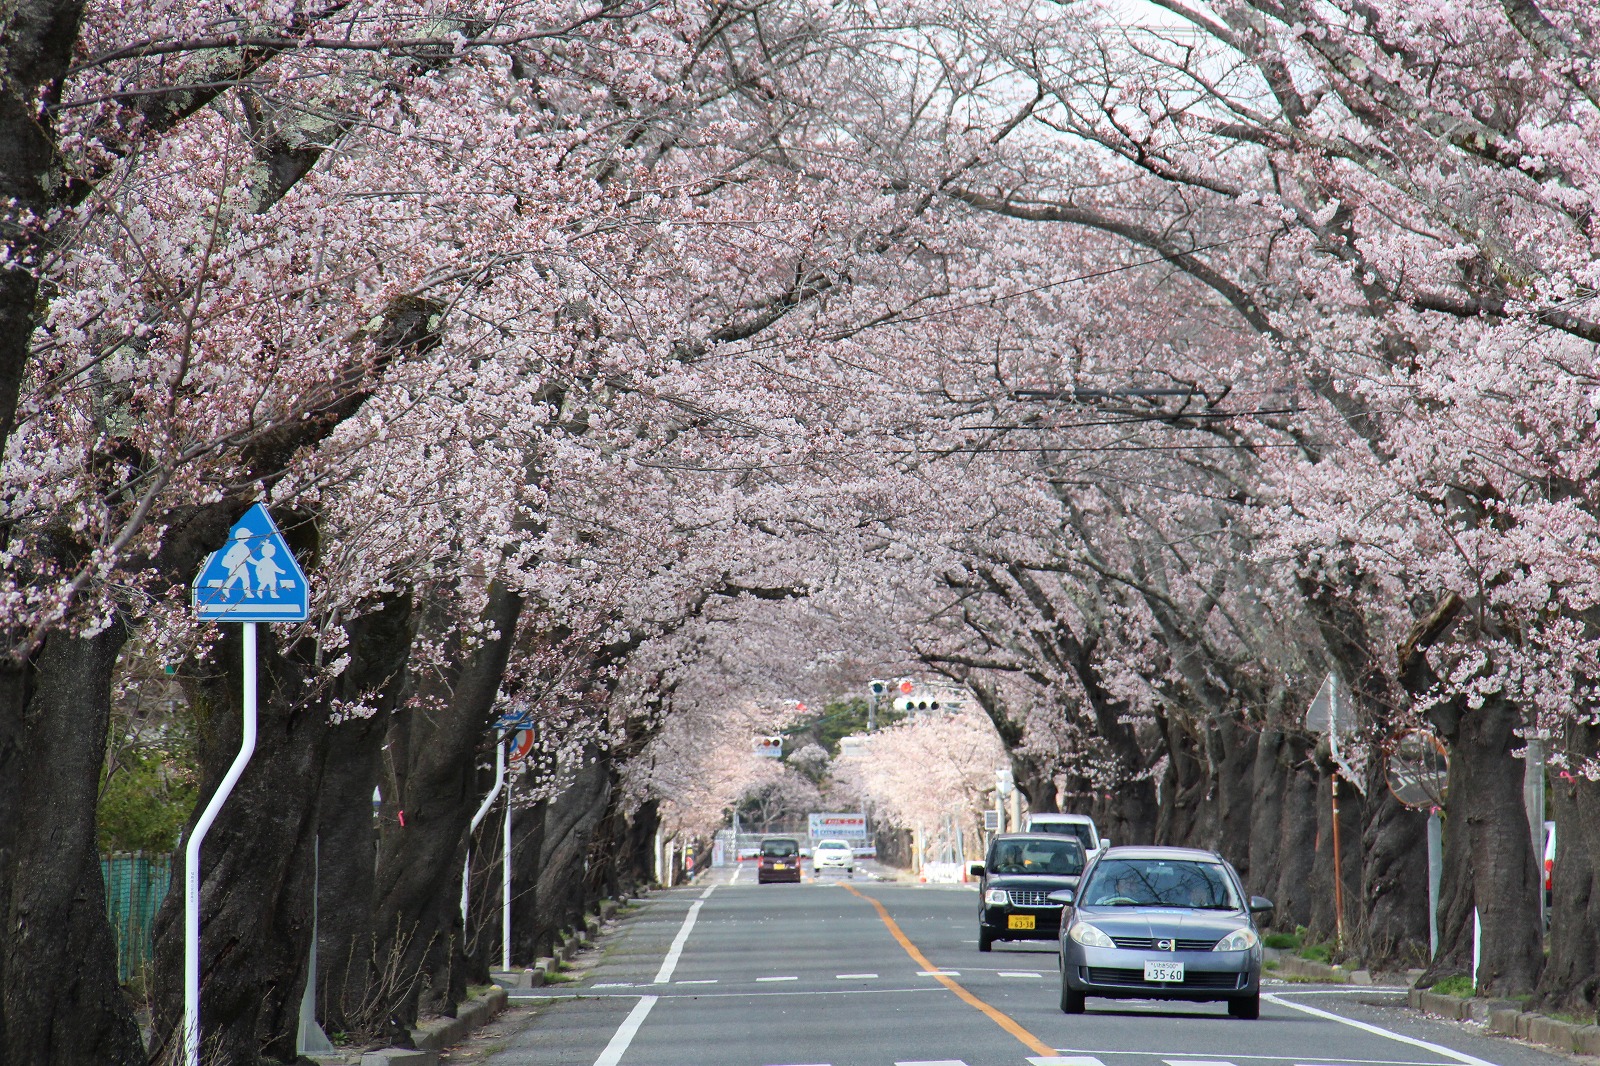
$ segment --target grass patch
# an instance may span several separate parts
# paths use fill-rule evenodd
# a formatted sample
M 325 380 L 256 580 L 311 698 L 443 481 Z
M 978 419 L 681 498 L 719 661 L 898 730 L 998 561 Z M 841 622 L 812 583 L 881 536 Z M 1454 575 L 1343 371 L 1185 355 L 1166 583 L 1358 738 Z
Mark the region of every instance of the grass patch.
M 1263 937 L 1263 943 L 1265 947 L 1282 950 L 1295 950 L 1301 948 L 1301 939 L 1299 935 L 1294 933 L 1273 933 Z
M 1275 971 L 1280 969 L 1281 964 L 1278 960 L 1272 959 L 1274 960 L 1265 960 L 1263 963 L 1263 970 L 1268 971 Z
M 571 983 L 577 981 L 578 977 L 574 975 L 551 970 L 546 972 L 545 977 L 545 983 L 550 984 L 562 984 Z
M 1454 975 L 1441 979 L 1428 990 L 1438 994 L 1470 999 L 1474 994 L 1473 982 L 1469 975 Z
M 1300 948 L 1298 952 L 1300 957 L 1310 961 L 1325 963 L 1331 963 L 1331 947 L 1326 944 L 1310 944 Z

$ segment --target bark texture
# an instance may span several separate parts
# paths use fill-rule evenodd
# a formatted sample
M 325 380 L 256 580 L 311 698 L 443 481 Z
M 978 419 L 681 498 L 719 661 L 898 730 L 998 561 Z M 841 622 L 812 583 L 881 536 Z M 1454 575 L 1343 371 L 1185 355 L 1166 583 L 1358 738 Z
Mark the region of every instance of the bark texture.
M 145 1062 L 139 1032 L 130 1005 L 116 982 L 116 947 L 107 917 L 104 885 L 96 843 L 95 817 L 99 779 L 109 724 L 112 675 L 127 632 L 119 620 L 91 638 L 53 633 L 28 665 L 4 674 L 4 695 L 10 697 L 0 712 L 0 866 L 8 875 L 0 893 L 5 927 L 0 932 L 0 1060 L 11 1066 L 73 1066 L 80 1063 L 131 1066 Z
M 1550 954 L 1538 988 L 1539 999 L 1548 1009 L 1573 1014 L 1600 1024 L 1600 860 L 1600 783 L 1569 772 L 1555 775 L 1549 794 L 1557 832 L 1557 852 L 1554 860 L 1549 942 Z M 1564 741 L 1570 766 L 1579 767 L 1600 756 L 1600 724 L 1574 723 L 1568 726 Z

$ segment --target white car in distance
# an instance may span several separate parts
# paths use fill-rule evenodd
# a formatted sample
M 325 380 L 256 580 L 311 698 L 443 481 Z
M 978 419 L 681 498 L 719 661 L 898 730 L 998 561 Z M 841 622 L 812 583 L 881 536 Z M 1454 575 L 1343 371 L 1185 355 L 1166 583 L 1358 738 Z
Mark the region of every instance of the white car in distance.
M 826 839 L 817 843 L 812 850 L 812 855 L 814 872 L 818 874 L 825 869 L 837 869 L 853 876 L 855 865 L 855 857 L 852 845 L 847 841 L 836 839 Z

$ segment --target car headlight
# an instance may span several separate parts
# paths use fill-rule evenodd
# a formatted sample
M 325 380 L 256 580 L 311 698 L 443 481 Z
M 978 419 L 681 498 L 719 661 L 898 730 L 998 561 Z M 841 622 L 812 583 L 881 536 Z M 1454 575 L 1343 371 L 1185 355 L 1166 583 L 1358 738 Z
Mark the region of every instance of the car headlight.
M 993 905 L 1007 905 L 1009 902 L 1009 897 L 1007 891 L 1002 889 L 990 889 L 985 892 L 984 900 L 986 904 Z
M 1239 951 L 1253 949 L 1259 942 L 1259 938 L 1253 929 L 1243 928 L 1231 933 L 1215 945 L 1213 951 Z
M 1099 948 L 1114 948 L 1115 944 L 1111 937 L 1096 927 L 1083 922 L 1074 922 L 1069 928 L 1069 936 L 1076 942 L 1086 947 Z

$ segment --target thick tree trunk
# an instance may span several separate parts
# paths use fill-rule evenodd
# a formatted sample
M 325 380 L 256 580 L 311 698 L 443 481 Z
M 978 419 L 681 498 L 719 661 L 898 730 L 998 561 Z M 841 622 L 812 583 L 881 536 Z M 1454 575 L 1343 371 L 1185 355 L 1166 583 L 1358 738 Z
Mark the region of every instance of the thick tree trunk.
M 1214 776 L 1211 786 L 1215 815 L 1209 821 L 1214 827 L 1214 839 L 1210 845 L 1235 867 L 1242 879 L 1249 883 L 1252 859 L 1251 850 L 1254 766 L 1257 749 L 1257 734 L 1235 718 L 1224 718 L 1205 734 Z
M 318 798 L 329 736 L 328 707 L 310 688 L 315 653 L 309 641 L 282 655 L 272 627 L 258 626 L 258 737 L 252 758 L 201 847 L 201 1026 L 203 1054 L 240 1066 L 262 1061 L 294 1062 L 298 1001 L 305 982 L 312 931 L 313 858 Z M 201 723 L 202 798 L 195 818 L 209 801 L 239 749 L 241 737 L 242 638 L 238 626 L 227 626 L 213 650 L 212 673 L 187 681 L 190 701 Z M 184 962 L 183 892 L 173 891 L 157 915 L 152 1058 L 169 1052 L 181 1043 Z
M 569 787 L 546 805 L 543 845 L 534 893 L 538 903 L 537 920 L 539 928 L 552 934 L 576 925 L 584 914 L 588 891 L 585 868 L 592 839 L 610 801 L 612 792 L 610 775 L 601 763 L 591 760 L 575 773 Z
M 371 715 L 340 722 L 331 731 L 318 820 L 319 855 L 318 898 L 319 1016 L 327 1031 L 370 1033 L 371 1012 L 366 1009 L 365 996 L 372 983 L 373 899 L 378 840 L 372 798 L 380 773 L 383 740 L 405 686 L 405 666 L 412 635 L 410 599 L 399 598 L 347 625 L 351 660 L 334 685 L 338 700 L 372 709 Z
M 1273 731 L 1261 734 L 1252 771 L 1252 793 L 1256 799 L 1252 812 L 1248 889 L 1274 901 L 1273 927 L 1286 930 L 1310 923 L 1312 903 L 1310 888 L 1316 853 L 1316 817 L 1315 804 L 1317 779 L 1308 744 L 1300 737 Z
M 1538 987 L 1539 1000 L 1549 1009 L 1600 1022 L 1600 919 L 1600 784 L 1577 772 L 1560 774 L 1551 782 L 1550 799 L 1557 830 L 1557 848 L 1553 872 L 1549 957 Z M 1569 723 L 1564 740 L 1570 767 L 1581 767 L 1600 756 L 1600 724 Z
M 1155 843 L 1176 846 L 1206 846 L 1209 838 L 1206 803 L 1210 781 L 1203 753 L 1192 734 L 1172 717 L 1163 718 L 1163 730 L 1168 760 L 1162 784 L 1160 813 L 1155 836 Z
M 1419 982 L 1426 986 L 1446 976 L 1472 972 L 1474 909 L 1480 917 L 1482 933 L 1478 987 L 1485 992 L 1509 997 L 1534 990 L 1543 960 L 1538 897 L 1539 879 L 1533 857 L 1530 829 L 1523 804 L 1524 762 L 1512 754 L 1520 744 L 1516 731 L 1523 719 L 1518 706 L 1494 694 L 1475 709 L 1462 704 L 1436 713 L 1436 720 L 1450 747 L 1449 793 L 1445 829 L 1438 953 Z
M 1382 766 L 1375 764 L 1366 782 L 1365 820 L 1357 843 L 1361 850 L 1359 925 L 1355 949 L 1366 966 L 1401 969 L 1424 965 L 1429 940 L 1425 890 L 1427 874 L 1427 813 L 1404 808 L 1389 791 Z M 1425 886 L 1420 897 L 1415 887 Z
M 395 1033 L 416 1023 L 425 993 L 427 1009 L 451 1013 L 463 992 L 462 931 L 459 909 L 460 874 L 471 817 L 482 797 L 477 784 L 476 759 L 490 732 L 495 702 L 522 606 L 521 596 L 497 581 L 491 583 L 480 620 L 490 636 L 469 647 L 446 605 L 424 627 L 434 637 L 447 637 L 447 663 L 441 670 L 419 677 L 413 703 L 396 716 L 388 737 L 394 777 L 384 785 L 385 800 L 404 812 L 404 824 L 384 822 L 376 879 L 374 984 L 366 999 L 390 1019 Z
M 1056 760 L 1012 749 L 1007 752 L 1015 786 L 1022 794 L 1031 813 L 1059 813 L 1054 775 Z
M 144 1063 L 139 1031 L 129 1004 L 117 983 L 116 947 L 109 923 L 96 842 L 96 805 L 110 715 L 110 696 L 117 655 L 127 636 L 118 620 L 95 636 L 84 638 L 52 633 L 31 663 L 0 675 L 0 791 L 0 869 L 6 873 L 0 896 L 4 925 L 0 933 L 0 1060 L 11 1066 L 118 1066 Z

